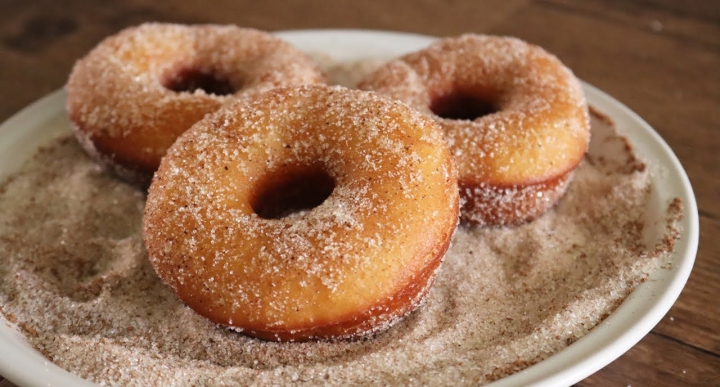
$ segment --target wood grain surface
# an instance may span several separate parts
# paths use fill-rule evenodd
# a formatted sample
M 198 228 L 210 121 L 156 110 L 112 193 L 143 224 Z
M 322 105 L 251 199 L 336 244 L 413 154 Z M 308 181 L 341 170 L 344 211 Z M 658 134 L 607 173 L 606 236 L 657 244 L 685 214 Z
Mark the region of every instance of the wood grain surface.
M 104 1 L 2 0 L 0 4 L 0 122 L 43 95 L 62 87 L 74 62 L 104 37 L 123 28 L 146 21 L 231 23 L 268 30 L 323 28 L 357 28 L 415 32 L 429 35 L 448 36 L 468 32 L 512 35 L 535 43 L 556 54 L 581 78 L 614 96 L 649 122 L 674 150 L 690 177 L 699 205 L 701 236 L 695 268 L 681 297 L 657 327 L 633 348 L 611 364 L 576 385 L 581 386 L 720 386 L 720 124 L 720 1 L 631 0 L 627 1 L 593 0 L 586 1 L 558 0 L 535 1 L 525 0 L 420 0 L 380 1 L 285 0 L 281 1 L 222 0 L 213 2 L 157 0 Z M 0 386 L 11 385 L 0 376 Z

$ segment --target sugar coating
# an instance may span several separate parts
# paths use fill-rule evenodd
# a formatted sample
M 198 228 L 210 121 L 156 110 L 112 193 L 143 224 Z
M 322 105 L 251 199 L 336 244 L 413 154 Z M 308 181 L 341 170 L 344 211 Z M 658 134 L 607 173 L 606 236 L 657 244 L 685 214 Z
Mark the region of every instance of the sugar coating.
M 105 165 L 118 170 L 120 177 L 147 183 L 158 165 L 161 157 L 178 136 L 206 114 L 217 109 L 228 100 L 279 86 L 321 82 L 324 78 L 315 64 L 305 54 L 282 40 L 262 31 L 234 26 L 208 25 L 191 26 L 159 23 L 148 23 L 129 28 L 105 39 L 75 64 L 67 84 L 67 111 L 74 125 L 76 135 L 87 151 Z M 229 95 L 216 95 L 199 88 L 192 91 L 173 91 L 168 88 L 168 83 L 188 70 L 224 79 L 235 92 Z
M 153 271 L 142 244 L 141 225 L 145 194 L 113 178 L 89 159 L 73 138 L 62 138 L 47 145 L 0 189 L 0 309 L 31 345 L 60 367 L 103 385 L 145 386 L 150 385 L 207 386 L 268 385 L 427 385 L 478 386 L 519 371 L 562 350 L 585 334 L 616 309 L 629 293 L 662 263 L 678 237 L 676 224 L 683 202 L 669 202 L 664 225 L 646 222 L 644 214 L 650 204 L 650 169 L 632 153 L 631 143 L 617 133 L 612 122 L 594 115 L 592 146 L 560 203 L 537 220 L 512 228 L 459 228 L 433 287 L 421 308 L 382 334 L 361 341 L 273 343 L 253 339 L 213 324 L 184 305 Z M 600 151 L 606 144 L 615 144 L 617 152 Z
M 371 331 L 415 308 L 432 277 L 428 270 L 434 271 L 447 248 L 457 223 L 459 205 L 455 171 L 440 127 L 404 105 L 367 92 L 353 91 L 342 87 L 304 86 L 278 89 L 228 105 L 199 122 L 177 140 L 163 160 L 149 190 L 144 225 L 145 240 L 151 262 L 162 279 L 175 290 L 185 302 L 214 321 L 248 331 L 269 331 L 281 333 L 373 320 L 361 331 Z M 256 214 L 252 201 L 274 180 L 287 180 L 307 169 L 322 171 L 331 177 L 336 187 L 321 205 L 297 216 L 266 220 Z M 411 299 L 395 305 L 406 291 Z
M 363 89 L 376 91 L 402 101 L 434 118 L 443 128 L 460 173 L 459 183 L 465 204 L 462 209 L 463 220 L 477 224 L 515 224 L 532 219 L 554 205 L 564 192 L 571 172 L 579 163 L 586 151 L 590 136 L 587 106 L 581 86 L 570 70 L 555 57 L 541 48 L 515 38 L 468 34 L 441 40 L 425 49 L 391 61 L 366 78 L 359 86 Z M 470 120 L 442 118 L 432 111 L 433 102 L 453 95 L 466 95 L 494 106 L 498 111 Z

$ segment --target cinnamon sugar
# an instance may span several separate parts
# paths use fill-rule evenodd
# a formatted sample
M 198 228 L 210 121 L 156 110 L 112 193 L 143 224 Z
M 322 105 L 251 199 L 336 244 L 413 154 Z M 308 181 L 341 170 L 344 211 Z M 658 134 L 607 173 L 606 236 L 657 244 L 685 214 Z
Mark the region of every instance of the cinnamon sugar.
M 319 385 L 479 385 L 507 375 L 545 359 L 580 338 L 614 310 L 634 288 L 658 267 L 659 258 L 671 249 L 677 235 L 675 225 L 682 203 L 671 202 L 660 228 L 643 220 L 651 189 L 650 174 L 608 120 L 594 118 L 590 154 L 580 165 L 566 195 L 554 209 L 535 221 L 513 228 L 460 228 L 438 276 L 423 306 L 387 331 L 372 338 L 355 341 L 292 343 L 273 343 L 256 340 L 214 325 L 182 304 L 153 272 L 142 245 L 141 228 L 144 194 L 114 178 L 91 161 L 72 138 L 65 137 L 50 143 L 0 188 L 0 303 L 2 312 L 22 329 L 28 342 L 56 364 L 80 376 L 102 384 L 138 386 L 157 385 Z M 612 146 L 617 152 L 603 152 L 605 146 Z

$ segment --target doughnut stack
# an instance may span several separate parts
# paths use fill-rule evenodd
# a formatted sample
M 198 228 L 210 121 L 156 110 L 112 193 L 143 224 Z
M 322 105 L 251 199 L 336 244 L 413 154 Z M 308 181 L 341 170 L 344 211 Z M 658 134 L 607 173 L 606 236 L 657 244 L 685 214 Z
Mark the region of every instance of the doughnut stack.
M 317 65 L 298 49 L 266 32 L 232 26 L 202 25 L 193 26 L 153 23 L 127 29 L 104 40 L 74 66 L 67 85 L 67 109 L 77 140 L 90 155 L 126 181 L 149 188 L 143 222 L 143 236 L 150 262 L 158 275 L 192 309 L 216 323 L 264 340 L 288 341 L 353 339 L 384 331 L 419 306 L 430 289 L 460 220 L 468 227 L 521 224 L 542 214 L 561 198 L 587 148 L 590 134 L 587 107 L 578 79 L 550 53 L 514 38 L 468 35 L 441 40 L 426 49 L 392 60 L 365 79 L 356 90 L 327 85 Z

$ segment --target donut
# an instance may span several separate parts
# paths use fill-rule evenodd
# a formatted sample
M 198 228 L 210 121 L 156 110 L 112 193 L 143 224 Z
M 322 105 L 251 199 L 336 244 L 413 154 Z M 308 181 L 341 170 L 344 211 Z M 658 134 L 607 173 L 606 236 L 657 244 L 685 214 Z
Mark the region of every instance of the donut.
M 67 97 L 66 108 L 76 136 L 85 150 L 120 176 L 131 182 L 147 185 L 167 149 L 179 135 L 208 113 L 216 110 L 230 98 L 264 91 L 274 87 L 321 82 L 324 78 L 313 61 L 293 46 L 265 32 L 233 26 L 205 25 L 192 26 L 157 23 L 149 23 L 127 29 L 105 39 L 74 65 L 66 86 Z
M 159 277 L 192 309 L 216 323 L 234 328 L 254 337 L 274 341 L 355 338 L 382 331 L 416 308 L 429 290 L 459 221 L 457 175 L 441 129 L 431 120 L 401 103 L 374 94 L 335 86 L 307 85 L 275 89 L 249 99 L 238 99 L 198 122 L 171 146 L 149 188 L 143 220 L 143 235 L 149 259 Z
M 515 38 L 467 34 L 458 37 L 442 39 L 427 48 L 390 61 L 366 78 L 358 87 L 364 90 L 372 90 L 402 101 L 433 118 L 444 130 L 459 173 L 459 187 L 462 203 L 461 218 L 464 223 L 479 225 L 516 225 L 533 219 L 547 211 L 562 197 L 572 177 L 572 173 L 584 156 L 588 147 L 590 132 L 588 109 L 580 82 L 557 58 L 541 48 Z

